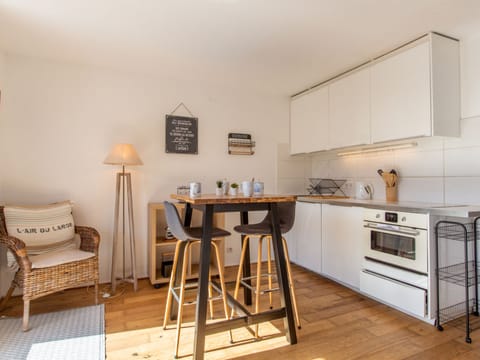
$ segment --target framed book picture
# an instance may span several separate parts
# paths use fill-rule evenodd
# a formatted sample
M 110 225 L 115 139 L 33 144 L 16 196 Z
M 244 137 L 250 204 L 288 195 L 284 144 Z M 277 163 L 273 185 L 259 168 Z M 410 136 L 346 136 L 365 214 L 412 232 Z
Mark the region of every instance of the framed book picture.
M 166 115 L 166 129 L 165 133 L 166 139 L 165 143 L 166 145 L 166 153 L 196 154 L 198 154 L 198 118 L 173 115 Z

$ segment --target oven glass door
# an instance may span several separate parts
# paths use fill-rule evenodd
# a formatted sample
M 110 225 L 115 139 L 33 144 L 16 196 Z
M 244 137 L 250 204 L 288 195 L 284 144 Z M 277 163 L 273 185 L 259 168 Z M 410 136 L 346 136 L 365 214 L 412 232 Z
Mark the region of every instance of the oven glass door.
M 388 233 L 375 230 L 371 230 L 370 235 L 370 246 L 371 250 L 373 250 L 392 255 L 412 260 L 416 260 L 416 244 L 415 237 L 411 236 L 396 234 Z
M 428 256 L 427 252 L 428 234 L 427 230 L 380 224 L 365 222 L 364 225 L 365 256 L 371 259 L 396 266 L 407 270 L 420 272 L 426 274 L 428 270 Z

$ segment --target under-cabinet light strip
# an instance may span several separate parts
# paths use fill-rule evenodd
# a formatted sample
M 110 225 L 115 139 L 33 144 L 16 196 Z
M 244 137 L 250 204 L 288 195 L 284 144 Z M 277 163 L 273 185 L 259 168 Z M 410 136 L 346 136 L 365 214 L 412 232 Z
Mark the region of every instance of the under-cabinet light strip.
M 375 152 L 387 151 L 392 150 L 396 150 L 410 148 L 417 146 L 417 142 L 410 142 L 408 143 L 385 145 L 372 147 L 364 148 L 353 150 L 342 151 L 337 153 L 337 156 L 343 156 L 356 155 Z

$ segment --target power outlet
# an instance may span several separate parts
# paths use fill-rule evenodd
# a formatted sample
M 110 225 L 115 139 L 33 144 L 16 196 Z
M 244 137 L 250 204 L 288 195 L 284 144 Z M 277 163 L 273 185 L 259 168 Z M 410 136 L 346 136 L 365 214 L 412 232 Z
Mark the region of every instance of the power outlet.
M 351 196 L 353 192 L 353 182 L 351 181 L 346 181 L 343 186 L 343 191 L 347 194 L 345 195 Z

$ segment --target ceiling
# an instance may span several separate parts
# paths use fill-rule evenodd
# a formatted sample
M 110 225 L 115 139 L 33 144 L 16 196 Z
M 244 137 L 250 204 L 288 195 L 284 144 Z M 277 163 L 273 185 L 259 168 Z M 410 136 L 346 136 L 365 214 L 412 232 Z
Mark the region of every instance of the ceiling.
M 354 66 L 431 30 L 443 33 L 463 40 L 480 36 L 480 1 L 476 0 L 0 0 L 0 51 L 68 62 L 106 67 L 181 80 L 227 83 L 286 95 L 290 95 Z

